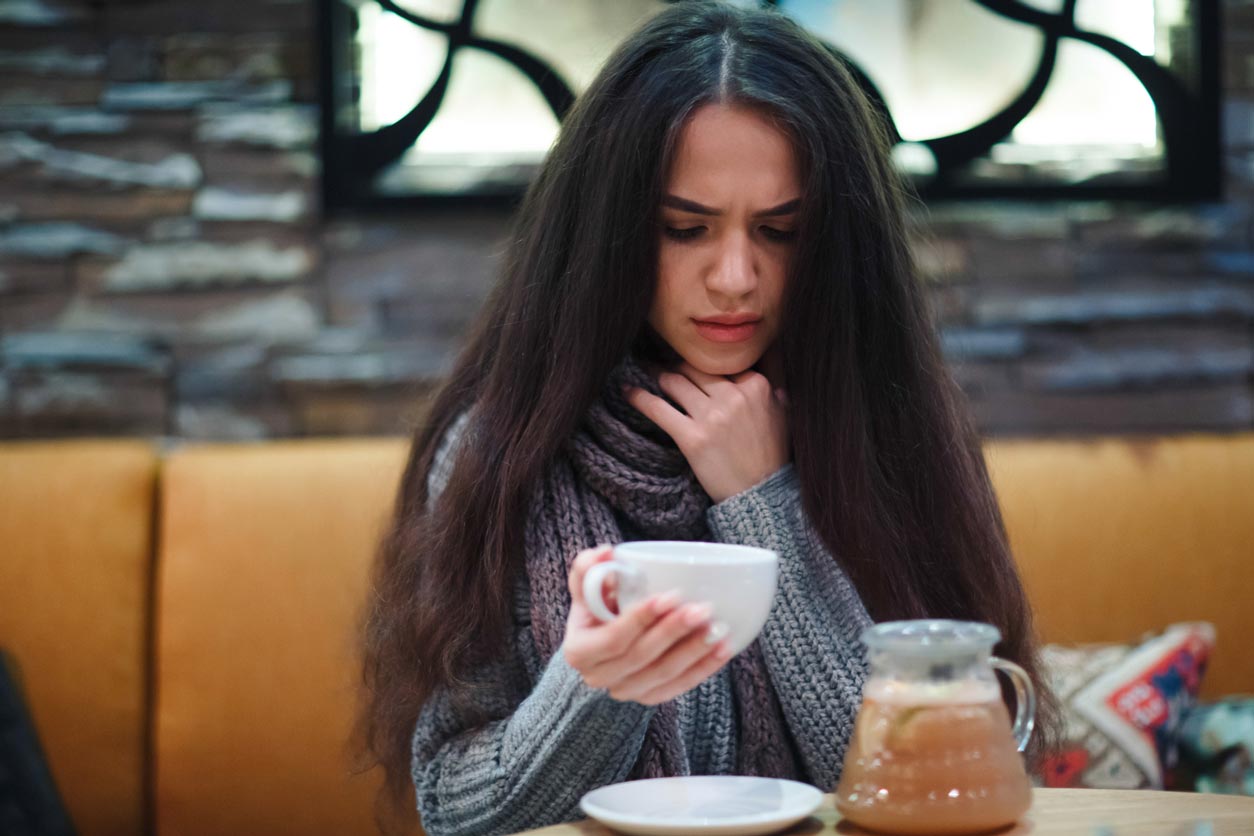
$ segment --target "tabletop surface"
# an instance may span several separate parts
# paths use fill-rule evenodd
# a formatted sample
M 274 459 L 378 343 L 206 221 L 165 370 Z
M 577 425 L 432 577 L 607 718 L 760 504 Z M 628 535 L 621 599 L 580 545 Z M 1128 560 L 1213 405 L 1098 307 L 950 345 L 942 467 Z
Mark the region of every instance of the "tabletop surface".
M 1026 820 L 1007 830 L 999 831 L 997 836 L 1065 836 L 1243 836 L 1254 836 L 1254 798 L 1206 794 L 1141 790 L 1037 789 Z M 863 834 L 868 832 L 841 822 L 829 793 L 813 817 L 786 832 L 798 836 L 822 833 Z M 614 832 L 596 823 L 586 820 L 532 831 L 532 836 L 608 836 Z

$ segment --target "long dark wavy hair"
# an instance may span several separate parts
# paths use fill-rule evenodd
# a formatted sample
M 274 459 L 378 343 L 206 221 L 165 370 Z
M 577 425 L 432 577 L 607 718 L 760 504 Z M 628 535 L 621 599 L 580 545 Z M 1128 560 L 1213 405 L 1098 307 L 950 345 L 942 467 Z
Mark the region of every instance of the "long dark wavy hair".
M 681 2 L 656 15 L 616 50 L 564 121 L 559 137 L 517 212 L 502 276 L 410 451 L 391 526 L 379 552 L 364 633 L 364 688 L 358 727 L 368 762 L 383 765 L 392 799 L 410 800 L 410 741 L 421 706 L 437 688 L 457 689 L 469 665 L 504 648 L 530 490 L 577 426 L 614 367 L 647 337 L 646 316 L 656 281 L 660 203 L 678 133 L 693 111 L 711 102 L 757 108 L 792 138 L 802 174 L 803 200 L 779 338 L 795 464 L 809 521 L 856 587 L 874 620 L 941 617 L 987 621 L 1002 630 L 998 653 L 1026 667 L 1046 697 L 1040 719 L 1049 727 L 1053 711 L 1037 660 L 1030 611 L 1011 555 L 979 444 L 958 389 L 941 361 L 937 337 L 912 262 L 903 215 L 904 190 L 890 162 L 887 129 L 846 68 L 819 42 L 782 14 L 706 2 Z M 473 419 L 445 489 L 430 509 L 426 479 L 437 446 L 457 416 L 469 410 Z

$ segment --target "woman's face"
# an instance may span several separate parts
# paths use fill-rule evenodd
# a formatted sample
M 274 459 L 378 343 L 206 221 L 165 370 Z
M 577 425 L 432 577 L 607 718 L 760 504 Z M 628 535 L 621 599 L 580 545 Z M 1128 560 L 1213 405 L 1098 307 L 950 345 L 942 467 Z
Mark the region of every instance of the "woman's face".
M 680 356 L 697 369 L 710 374 L 733 375 L 753 367 L 773 343 L 780 327 L 779 317 L 802 188 L 793 149 L 788 137 L 755 111 L 735 105 L 709 104 L 696 111 L 682 130 L 660 210 L 658 282 L 647 321 Z

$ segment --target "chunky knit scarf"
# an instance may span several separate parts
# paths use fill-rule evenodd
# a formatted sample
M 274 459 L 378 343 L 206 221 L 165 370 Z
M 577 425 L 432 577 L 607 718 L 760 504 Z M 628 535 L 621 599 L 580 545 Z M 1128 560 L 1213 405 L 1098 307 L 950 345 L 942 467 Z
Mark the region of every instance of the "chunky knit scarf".
M 545 663 L 561 644 L 570 607 L 567 578 L 574 558 L 580 550 L 602 543 L 618 543 L 624 540 L 624 527 L 635 538 L 697 540 L 709 538 L 704 516 L 710 502 L 680 451 L 654 425 L 626 402 L 620 388 L 627 383 L 660 394 L 656 383 L 632 360 L 617 367 L 599 400 L 590 409 L 579 430 L 549 468 L 533 498 L 525 534 L 526 568 L 530 587 L 533 636 Z M 795 777 L 799 774 L 782 715 L 757 641 L 729 663 L 739 728 L 737 772 L 748 775 Z M 631 774 L 637 778 L 683 775 L 689 772 L 674 701 L 658 706 Z

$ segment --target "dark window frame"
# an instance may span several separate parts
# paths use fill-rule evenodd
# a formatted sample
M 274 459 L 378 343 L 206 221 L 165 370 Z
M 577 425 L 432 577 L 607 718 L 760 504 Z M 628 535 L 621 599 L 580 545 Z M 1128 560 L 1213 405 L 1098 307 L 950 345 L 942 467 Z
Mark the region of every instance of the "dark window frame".
M 1139 68 L 1129 67 L 1147 88 L 1164 127 L 1167 167 L 1164 182 L 1135 184 L 1075 184 L 953 183 L 953 160 L 971 161 L 1009 133 L 1022 117 L 1008 121 L 1014 103 L 985 123 L 956 135 L 924 141 L 937 157 L 941 168 L 937 177 L 914 183 L 918 194 L 927 201 L 987 200 L 1048 201 L 1134 201 L 1164 204 L 1187 204 L 1217 201 L 1223 198 L 1220 131 L 1220 0 L 1192 0 L 1199 93 L 1192 96 L 1171 72 L 1111 38 L 1066 29 L 1073 18 L 1076 0 L 1063 0 L 1063 12 L 1047 12 L 1010 0 L 974 0 L 993 12 L 1038 25 L 1056 45 L 1064 37 L 1077 37 L 1105 49 L 1126 65 L 1140 57 Z M 352 77 L 340 70 L 353 43 L 342 19 L 342 0 L 317 0 L 318 14 L 321 179 L 323 211 L 331 215 L 343 210 L 362 211 L 471 206 L 512 207 L 521 198 L 525 185 L 510 186 L 468 194 L 380 194 L 372 190 L 370 176 L 361 174 L 362 159 L 396 157 L 413 143 L 397 138 L 405 132 L 386 128 L 374 133 L 369 149 L 361 136 L 337 132 L 336 117 L 346 93 L 337 87 Z M 422 24 L 446 33 L 458 48 L 483 48 L 511 60 L 533 80 L 560 119 L 573 97 L 563 81 L 543 63 L 513 46 L 476 37 L 469 26 L 478 0 L 463 0 L 463 20 L 449 24 L 421 20 Z M 371 0 L 394 12 L 399 8 L 390 0 Z M 874 99 L 879 96 L 864 75 L 857 73 Z M 436 107 L 416 116 L 415 122 L 433 117 Z M 1024 100 L 1032 95 L 1031 84 L 1019 97 Z M 420 16 L 408 14 L 417 23 Z

